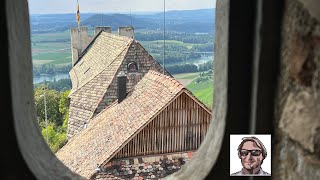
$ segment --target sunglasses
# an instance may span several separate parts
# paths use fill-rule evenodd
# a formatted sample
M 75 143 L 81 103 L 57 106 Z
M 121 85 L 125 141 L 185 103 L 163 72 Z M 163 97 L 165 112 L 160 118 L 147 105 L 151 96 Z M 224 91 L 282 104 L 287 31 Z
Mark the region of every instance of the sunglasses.
M 247 156 L 249 153 L 249 151 L 251 155 L 254 156 L 258 156 L 262 153 L 261 150 L 249 150 L 243 149 L 240 151 L 240 155 L 243 156 Z

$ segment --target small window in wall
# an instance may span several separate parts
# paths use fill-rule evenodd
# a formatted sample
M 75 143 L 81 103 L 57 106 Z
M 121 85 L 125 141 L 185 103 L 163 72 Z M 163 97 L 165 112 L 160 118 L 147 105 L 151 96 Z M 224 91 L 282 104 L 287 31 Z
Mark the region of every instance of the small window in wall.
M 137 72 L 138 70 L 138 66 L 136 62 L 132 61 L 133 62 L 129 62 L 127 66 L 128 73 L 129 72 Z

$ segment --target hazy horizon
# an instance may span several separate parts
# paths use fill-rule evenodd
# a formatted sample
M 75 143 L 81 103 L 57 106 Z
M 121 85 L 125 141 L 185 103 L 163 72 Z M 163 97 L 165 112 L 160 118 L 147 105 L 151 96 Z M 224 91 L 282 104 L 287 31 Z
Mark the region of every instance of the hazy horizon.
M 80 13 L 102 13 L 106 14 L 113 13 L 127 13 L 140 14 L 144 14 L 162 12 L 164 4 L 163 5 L 164 0 L 107 0 L 79 0 L 80 8 Z M 77 8 L 77 0 L 70 1 L 60 0 L 51 1 L 47 0 L 29 0 L 29 10 L 30 14 L 34 15 L 41 14 L 71 14 L 76 12 Z M 200 4 L 198 0 L 166 0 L 166 11 L 179 10 L 187 10 L 208 9 L 216 8 L 215 7 L 216 0 L 202 0 Z
M 81 14 L 129 14 L 130 12 L 130 11 L 128 12 L 81 12 Z M 76 12 L 67 12 L 65 13 L 30 13 L 30 15 L 55 15 L 72 14 L 76 14 Z M 138 15 L 141 14 L 149 14 L 160 13 L 164 11 L 144 11 L 146 12 L 140 11 L 142 12 L 132 12 L 130 13 Z M 168 10 L 165 12 L 172 11 L 178 11 L 199 10 L 214 9 L 216 8 L 208 8 L 204 9 L 193 9 L 177 10 Z

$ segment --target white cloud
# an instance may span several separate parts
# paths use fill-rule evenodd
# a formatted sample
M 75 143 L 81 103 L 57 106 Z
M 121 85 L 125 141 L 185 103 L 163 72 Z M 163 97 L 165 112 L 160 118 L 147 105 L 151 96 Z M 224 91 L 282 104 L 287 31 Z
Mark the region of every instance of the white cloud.
M 144 12 L 159 11 L 163 11 L 164 0 L 79 0 L 80 8 L 80 12 L 102 12 L 106 13 L 115 12 L 129 12 L 130 10 L 133 12 Z M 72 13 L 76 11 L 76 7 L 77 1 L 75 0 L 29 0 L 29 4 L 30 14 L 61 13 Z M 215 6 L 216 0 L 166 0 L 166 10 L 174 10 L 195 9 L 199 9 L 214 8 Z

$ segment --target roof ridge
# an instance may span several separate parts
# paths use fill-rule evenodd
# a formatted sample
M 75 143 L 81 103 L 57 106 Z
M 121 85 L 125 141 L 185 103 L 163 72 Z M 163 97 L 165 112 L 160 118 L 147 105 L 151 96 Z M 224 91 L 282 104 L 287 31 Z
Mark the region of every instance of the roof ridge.
M 154 120 L 155 117 L 168 106 L 169 106 L 171 102 L 184 92 L 184 88 L 181 89 L 181 90 L 174 95 L 170 97 L 169 101 L 162 107 L 155 110 L 153 113 L 152 117 L 151 117 L 146 121 L 140 125 L 140 127 L 135 131 L 131 135 L 127 140 L 128 141 L 129 141 L 138 133 L 153 120 Z M 109 161 L 117 152 L 117 150 L 121 149 L 121 146 L 122 146 L 127 143 L 125 141 L 124 143 L 117 148 L 110 156 L 101 163 L 97 163 L 100 165 L 102 165 Z M 92 172 L 90 176 L 94 175 L 93 174 Z
M 150 56 L 155 60 L 155 64 L 156 63 L 165 70 L 166 73 L 172 77 L 173 77 L 171 73 L 164 68 L 166 67 L 163 67 L 150 53 L 149 56 Z M 135 40 L 134 41 L 139 45 L 140 45 L 142 49 L 148 52 L 141 44 L 139 41 Z
M 183 88 L 183 90 L 181 91 L 183 91 L 189 96 L 193 99 L 197 99 L 196 100 L 195 102 L 199 102 L 197 103 L 204 108 L 208 113 L 212 114 L 211 108 L 208 107 L 202 102 L 189 90 L 185 88 Z
M 88 82 L 84 83 L 80 86 L 75 91 L 71 93 L 71 95 L 73 94 L 82 88 L 82 87 L 95 78 L 99 75 L 111 65 L 122 53 L 130 47 L 133 41 L 131 39 L 131 41 L 126 48 L 125 48 L 118 54 L 116 58 L 115 58 L 110 62 L 108 66 L 107 66 L 101 71 L 94 76 L 88 80 L 86 81 Z M 122 59 L 122 60 L 123 61 L 125 58 Z
M 174 81 L 175 85 L 177 82 L 178 86 L 176 87 L 182 86 L 182 90 L 185 89 L 186 89 L 180 82 L 175 79 L 173 78 L 175 77 L 171 77 L 167 75 L 165 75 L 154 70 L 150 70 L 146 73 L 150 73 L 156 75 L 160 77 L 166 77 L 167 79 L 171 79 L 171 81 Z M 92 119 L 94 119 L 99 115 L 106 111 L 113 106 L 118 105 L 117 100 L 116 100 L 114 101 L 110 104 L 110 105 L 106 107 L 100 112 L 95 116 L 92 116 L 91 114 L 90 119 L 94 120 Z M 135 87 L 133 88 L 128 92 L 127 91 L 127 95 L 126 97 L 130 96 L 133 91 L 135 91 Z
M 101 34 L 110 35 L 115 37 L 119 37 L 125 39 L 127 39 L 131 41 L 134 40 L 134 39 L 124 36 L 119 35 L 106 32 L 103 30 L 102 30 L 97 34 L 96 34 L 89 44 L 86 47 L 80 55 L 80 56 L 76 62 L 75 62 L 74 66 L 78 63 L 79 63 L 82 58 L 87 52 L 92 45 Z
M 93 171 L 91 171 L 98 162 L 99 165 L 103 164 L 115 155 L 118 151 L 150 122 L 177 97 L 184 92 L 184 87 L 177 81 L 173 78 L 154 71 L 155 70 L 150 70 L 137 84 L 134 89 L 132 94 L 128 94 L 126 98 L 120 103 L 114 102 L 110 106 L 94 117 L 88 127 L 77 135 L 61 149 L 57 155 L 61 161 L 70 165 L 70 167 L 78 167 L 77 173 L 88 178 L 92 175 Z M 74 163 L 73 160 L 74 158 L 68 155 L 79 150 L 80 146 L 85 149 L 79 152 L 90 152 L 99 151 L 104 153 L 94 153 L 92 156 L 92 160 L 81 163 L 80 162 Z M 103 132 L 104 134 L 100 137 L 106 140 L 110 138 L 115 143 L 111 143 L 108 141 L 101 141 L 96 145 L 93 137 Z M 124 130 L 122 138 L 111 135 L 114 133 L 113 132 Z M 80 155 L 78 157 L 82 160 L 92 155 L 86 154 Z M 78 142 L 82 142 L 84 144 L 79 144 Z M 130 127 L 127 130 L 126 127 Z M 112 128 L 109 130 L 106 128 Z
M 90 119 L 94 120 L 92 119 L 94 119 L 100 114 L 108 109 L 113 106 L 117 104 L 117 98 L 116 100 L 112 102 L 109 106 L 107 106 L 97 114 L 95 115 L 97 116 L 92 116 L 91 114 Z M 135 90 L 135 87 L 133 88 L 128 92 L 127 91 L 127 96 L 125 97 L 128 97 L 131 93 L 132 92 Z M 151 73 L 159 74 L 157 72 L 153 70 L 149 70 L 150 74 Z M 96 106 L 95 110 L 97 108 Z
M 87 52 L 92 45 L 100 35 L 102 32 L 101 30 L 99 33 L 95 35 L 95 36 L 91 41 L 86 47 L 80 54 L 77 61 L 75 62 L 73 66 L 74 66 L 79 63 L 82 58 Z
M 180 82 L 173 77 L 171 77 L 167 75 L 161 73 L 154 70 L 149 70 L 150 73 L 154 75 L 156 75 L 160 77 L 162 77 L 168 79 L 175 84 L 178 84 L 179 87 L 180 85 L 184 87 Z
M 117 75 L 117 74 L 119 70 L 119 68 L 114 74 L 113 79 L 112 79 L 110 84 L 109 85 L 104 91 L 102 98 L 104 98 L 108 89 L 108 88 L 114 79 L 118 77 L 114 76 Z M 90 119 L 94 118 L 93 116 L 101 101 L 100 100 L 96 106 L 95 106 L 94 110 L 90 116 L 89 120 Z M 126 57 L 129 51 L 127 51 L 122 60 L 123 61 Z M 133 42 L 133 41 L 129 44 L 128 48 L 130 48 Z M 108 107 L 112 105 L 113 104 L 115 104 L 113 103 L 115 102 L 111 103 Z M 123 52 L 123 51 L 118 55 L 120 56 Z M 99 74 L 103 72 L 104 70 L 99 73 Z M 120 65 L 121 67 L 121 63 L 122 63 L 121 61 Z M 106 106 L 105 110 L 107 108 Z M 116 57 L 115 59 L 117 59 Z

